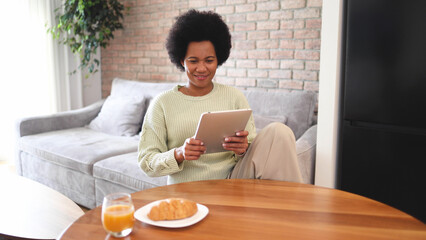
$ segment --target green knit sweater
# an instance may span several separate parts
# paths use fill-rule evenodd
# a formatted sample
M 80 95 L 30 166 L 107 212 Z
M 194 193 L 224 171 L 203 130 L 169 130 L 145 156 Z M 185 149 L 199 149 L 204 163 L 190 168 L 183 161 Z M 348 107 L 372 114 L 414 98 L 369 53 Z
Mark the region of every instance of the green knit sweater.
M 183 145 L 185 139 L 194 136 L 199 119 L 202 113 L 210 111 L 218 111 L 250 108 L 248 103 L 242 92 L 232 87 L 216 83 L 214 83 L 214 88 L 209 94 L 199 97 L 187 96 L 177 90 L 182 86 L 176 86 L 172 89 L 162 93 L 153 99 L 150 104 L 144 119 L 139 146 L 139 150 L 138 161 L 141 168 L 148 176 L 155 177 L 168 175 L 168 184 L 191 181 L 214 179 L 225 179 L 240 158 L 230 151 L 218 153 L 204 154 L 197 160 L 189 161 L 185 160 L 179 165 L 174 157 L 174 149 Z M 248 140 L 250 144 L 256 135 L 253 117 L 251 117 L 245 130 L 249 131 Z

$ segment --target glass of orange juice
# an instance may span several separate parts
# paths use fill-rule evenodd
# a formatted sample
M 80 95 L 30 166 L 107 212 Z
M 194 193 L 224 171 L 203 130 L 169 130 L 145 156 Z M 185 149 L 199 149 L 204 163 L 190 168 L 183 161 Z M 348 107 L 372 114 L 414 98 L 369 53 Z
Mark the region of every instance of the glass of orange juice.
M 114 237 L 124 237 L 128 235 L 132 232 L 134 224 L 134 206 L 130 194 L 124 193 L 114 193 L 108 195 L 104 197 L 103 201 L 102 212 L 102 221 L 104 229 Z

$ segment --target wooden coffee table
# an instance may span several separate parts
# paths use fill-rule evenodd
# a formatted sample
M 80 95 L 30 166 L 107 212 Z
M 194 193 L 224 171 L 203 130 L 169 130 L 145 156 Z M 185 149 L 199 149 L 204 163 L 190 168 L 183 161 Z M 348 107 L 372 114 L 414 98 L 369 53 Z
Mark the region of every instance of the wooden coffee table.
M 0 173 L 0 190 L 1 194 L 0 201 L 0 238 L 5 237 L 8 239 L 56 239 L 71 223 L 84 214 L 81 208 L 71 200 L 60 193 L 44 185 L 26 178 L 17 175 Z
M 182 228 L 165 228 L 153 226 L 137 221 L 133 233 L 125 239 L 274 239 L 401 239 L 426 239 L 426 225 L 409 215 L 389 206 L 367 198 L 338 190 L 297 183 L 263 180 L 211 180 L 209 181 L 189 182 L 150 189 L 132 194 L 136 210 L 153 201 L 173 197 L 181 197 L 193 200 L 208 207 L 210 212 L 204 219 L 194 225 Z M 60 239 L 68 240 L 73 239 L 115 239 L 106 235 L 101 222 L 101 206 L 88 212 L 69 227 L 63 234 Z

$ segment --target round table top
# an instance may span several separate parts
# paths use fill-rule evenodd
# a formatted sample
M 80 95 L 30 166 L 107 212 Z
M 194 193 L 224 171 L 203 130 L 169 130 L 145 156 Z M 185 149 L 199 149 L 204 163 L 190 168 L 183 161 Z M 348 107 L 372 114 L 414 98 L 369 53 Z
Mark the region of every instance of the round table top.
M 151 202 L 172 197 L 186 198 L 206 206 L 209 210 L 208 215 L 201 221 L 193 225 L 181 228 L 168 228 L 158 227 L 137 221 L 133 231 L 126 239 L 269 239 L 426 239 L 426 227 L 422 222 L 403 212 L 382 203 L 361 196 L 338 190 L 311 185 L 287 182 L 266 180 L 214 180 L 183 183 L 154 188 L 132 194 L 135 210 Z M 69 227 L 60 238 L 63 239 L 114 239 L 107 235 L 102 226 L 101 219 L 101 206 L 88 212 Z
M 71 223 L 84 214 L 81 208 L 71 200 L 62 194 L 42 184 L 21 176 L 13 174 L 0 174 L 0 189 L 1 193 L 0 202 L 0 236 L 36 239 L 56 239 Z

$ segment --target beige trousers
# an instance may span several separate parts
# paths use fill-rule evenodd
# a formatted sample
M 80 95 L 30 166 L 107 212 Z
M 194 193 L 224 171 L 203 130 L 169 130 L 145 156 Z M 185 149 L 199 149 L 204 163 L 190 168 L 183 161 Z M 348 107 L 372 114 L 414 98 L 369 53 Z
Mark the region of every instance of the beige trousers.
M 236 165 L 228 178 L 235 179 L 264 179 L 297 182 L 301 183 L 302 179 L 297 158 L 295 138 L 291 129 L 285 125 L 280 123 L 271 123 L 259 132 L 249 147 L 243 158 Z

